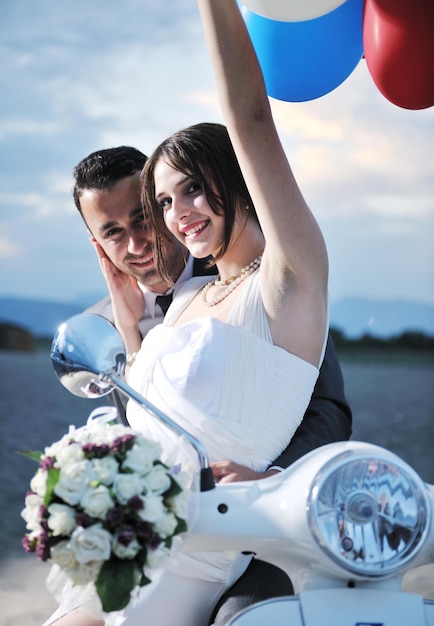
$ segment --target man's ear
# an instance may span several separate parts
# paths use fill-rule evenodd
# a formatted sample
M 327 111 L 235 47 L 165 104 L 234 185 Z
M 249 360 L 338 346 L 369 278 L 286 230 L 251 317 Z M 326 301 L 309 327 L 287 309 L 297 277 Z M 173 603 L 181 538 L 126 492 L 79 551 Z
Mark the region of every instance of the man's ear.
M 87 233 L 89 237 L 89 241 L 92 243 L 96 243 L 96 239 L 95 238 L 89 229 L 87 229 Z

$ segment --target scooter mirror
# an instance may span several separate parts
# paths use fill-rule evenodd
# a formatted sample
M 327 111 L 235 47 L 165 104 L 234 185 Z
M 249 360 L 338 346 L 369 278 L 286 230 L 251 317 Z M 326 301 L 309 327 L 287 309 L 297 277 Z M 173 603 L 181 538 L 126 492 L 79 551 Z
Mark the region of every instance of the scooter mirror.
M 201 442 L 128 385 L 123 378 L 126 362 L 125 348 L 116 327 L 100 315 L 82 313 L 72 317 L 62 323 L 53 339 L 51 350 L 51 358 L 54 370 L 61 383 L 74 395 L 85 398 L 96 398 L 106 395 L 116 388 L 151 413 L 178 435 L 185 437 L 196 451 L 201 469 L 201 490 L 205 491 L 214 488 L 215 484 L 207 453 Z
M 122 340 L 116 328 L 107 320 L 100 315 L 82 313 L 74 316 L 60 325 L 52 343 L 51 352 L 51 358 L 54 370 L 61 383 L 74 395 L 85 398 L 96 398 L 107 395 L 113 390 L 114 385 L 106 379 L 100 381 L 100 373 L 110 371 L 122 375 L 125 369 L 126 355 Z

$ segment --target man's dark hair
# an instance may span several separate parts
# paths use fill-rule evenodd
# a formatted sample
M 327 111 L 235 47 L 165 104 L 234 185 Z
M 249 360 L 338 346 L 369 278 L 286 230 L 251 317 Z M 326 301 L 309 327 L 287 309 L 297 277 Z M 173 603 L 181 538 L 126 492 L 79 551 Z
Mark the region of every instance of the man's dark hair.
M 120 180 L 141 171 L 147 159 L 147 156 L 135 148 L 127 146 L 121 146 L 119 147 L 111 148 L 95 151 L 79 162 L 74 169 L 73 173 L 75 181 L 73 189 L 73 196 L 75 205 L 81 214 L 80 198 L 84 190 L 95 189 L 103 191 L 108 191 Z

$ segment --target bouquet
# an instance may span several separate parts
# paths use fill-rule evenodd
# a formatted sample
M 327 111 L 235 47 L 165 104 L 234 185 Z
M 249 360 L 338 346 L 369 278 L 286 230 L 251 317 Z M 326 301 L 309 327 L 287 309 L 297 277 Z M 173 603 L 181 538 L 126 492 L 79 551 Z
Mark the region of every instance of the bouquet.
M 25 507 L 21 514 L 29 531 L 23 538 L 23 547 L 28 552 L 36 552 L 39 559 L 57 564 L 74 585 L 93 583 L 105 612 L 117 611 L 127 606 L 135 590 L 149 582 L 153 570 L 163 565 L 170 555 L 173 538 L 187 529 L 186 521 L 189 492 L 185 474 L 169 468 L 160 461 L 161 448 L 159 443 L 148 439 L 129 428 L 102 417 L 92 420 L 92 413 L 86 426 L 77 429 L 71 426 L 68 433 L 42 452 L 24 452 L 26 456 L 39 461 L 39 467 L 30 483 L 30 490 L 25 499 Z

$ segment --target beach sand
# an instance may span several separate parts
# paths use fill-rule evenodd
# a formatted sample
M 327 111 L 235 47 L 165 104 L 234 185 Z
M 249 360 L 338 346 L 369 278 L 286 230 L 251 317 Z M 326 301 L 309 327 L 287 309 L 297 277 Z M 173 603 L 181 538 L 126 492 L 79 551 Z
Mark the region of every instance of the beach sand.
M 56 608 L 56 603 L 45 588 L 43 582 L 48 572 L 49 566 L 36 560 L 29 554 L 21 558 L 7 559 L 2 565 L 0 572 L 0 626 L 40 626 Z M 420 594 L 427 599 L 434 600 L 434 564 L 416 569 L 405 576 L 404 587 L 407 591 Z
M 62 436 L 70 424 L 83 425 L 96 403 L 71 396 L 57 380 L 53 372 L 48 354 L 42 353 L 29 354 L 0 352 L 0 412 L 1 426 L 0 449 L 0 500 L 2 504 L 2 515 L 0 521 L 0 626 L 40 626 L 56 607 L 56 603 L 45 589 L 45 580 L 51 566 L 38 561 L 35 556 L 25 554 L 21 547 L 21 540 L 26 526 L 20 516 L 29 483 L 37 464 L 16 453 L 21 449 L 41 450 Z M 354 439 L 369 441 L 386 447 L 398 454 L 418 471 L 425 481 L 434 483 L 434 465 L 432 461 L 432 443 L 434 439 L 434 368 L 350 364 L 342 363 L 347 393 L 354 415 Z M 408 578 L 407 587 L 412 590 L 422 588 L 427 597 L 434 599 L 434 566 L 418 570 Z M 109 404 L 103 400 L 99 404 Z
M 23 557 L 9 558 L 2 562 L 0 573 L 0 626 L 40 626 L 57 607 L 57 603 L 45 588 L 44 581 L 48 573 L 50 566 L 35 559 L 33 555 L 24 555 Z

